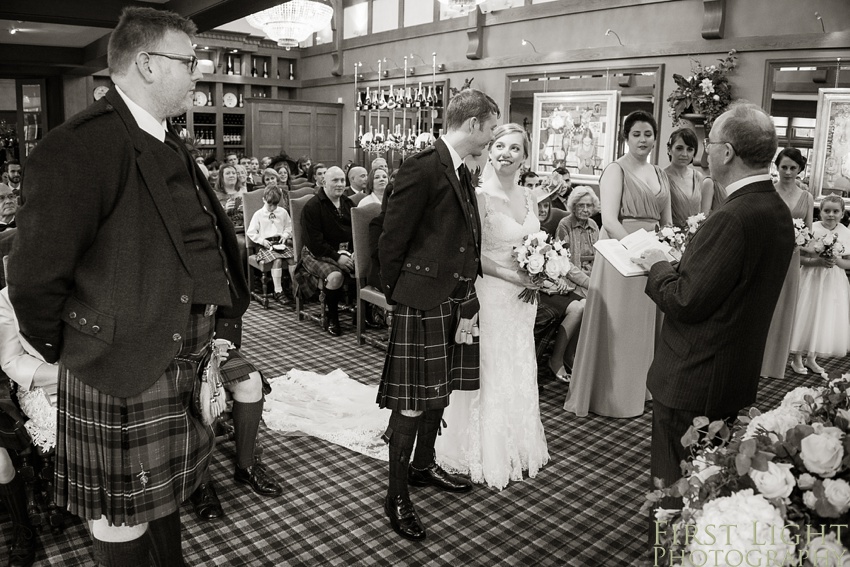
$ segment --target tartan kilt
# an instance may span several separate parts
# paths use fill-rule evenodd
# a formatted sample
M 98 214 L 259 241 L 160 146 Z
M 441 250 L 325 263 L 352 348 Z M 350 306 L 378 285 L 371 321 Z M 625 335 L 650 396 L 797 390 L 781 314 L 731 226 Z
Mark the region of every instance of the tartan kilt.
M 141 394 L 127 398 L 119 398 L 104 394 L 84 383 L 64 366 L 60 366 L 55 487 L 57 505 L 84 519 L 97 519 L 102 516 L 115 525 L 137 525 L 163 517 L 177 510 L 201 481 L 209 464 L 214 444 L 214 432 L 190 411 L 193 389 L 198 381 L 201 363 L 205 359 L 214 330 L 215 317 L 191 315 L 181 350 L 159 379 Z
M 236 348 L 228 350 L 226 358 L 222 358 L 219 369 L 221 374 L 222 384 L 226 386 L 245 381 L 249 378 L 249 374 L 255 371 L 256 367 L 243 356 Z
M 459 319 L 459 302 L 477 296 L 471 281 L 461 293 L 456 289 L 451 298 L 431 310 L 421 311 L 399 303 L 394 311 L 387 354 L 378 391 L 377 402 L 380 407 L 395 410 L 416 410 L 423 411 L 448 407 L 452 390 L 477 390 L 479 386 L 479 338 L 474 336 L 472 345 L 456 344 L 454 338 Z
M 341 272 L 345 277 L 349 273 L 339 265 L 334 259 L 327 257 L 316 258 L 305 245 L 302 250 L 301 258 L 295 270 L 295 278 L 298 285 L 298 293 L 301 298 L 305 300 L 309 300 L 318 292 L 319 282 L 325 281 L 328 276 L 335 272 Z

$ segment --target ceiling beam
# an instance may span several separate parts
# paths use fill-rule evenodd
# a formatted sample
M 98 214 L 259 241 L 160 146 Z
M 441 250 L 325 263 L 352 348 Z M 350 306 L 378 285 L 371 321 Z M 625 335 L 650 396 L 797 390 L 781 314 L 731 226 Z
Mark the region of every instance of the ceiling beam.
M 114 28 L 117 23 L 122 8 L 126 6 L 151 6 L 151 3 L 128 0 L 80 0 L 72 2 L 65 0 L 3 0 L 0 4 L 0 19 L 17 20 L 28 22 L 34 22 L 108 28 Z

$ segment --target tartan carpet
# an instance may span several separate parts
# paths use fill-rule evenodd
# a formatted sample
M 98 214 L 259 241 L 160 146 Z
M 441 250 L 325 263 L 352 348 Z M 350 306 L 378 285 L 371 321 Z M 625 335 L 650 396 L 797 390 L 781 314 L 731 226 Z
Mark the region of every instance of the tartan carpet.
M 386 490 L 386 464 L 330 443 L 308 436 L 289 436 L 260 427 L 264 463 L 283 485 L 284 495 L 274 499 L 264 498 L 232 480 L 235 452 L 232 440 L 220 444 L 211 469 L 226 517 L 202 524 L 196 520 L 188 503 L 182 507 L 183 547 L 187 565 L 299 566 L 304 565 L 417 565 L 628 566 L 649 559 L 645 517 L 639 513 L 648 483 L 651 413 L 632 419 L 572 416 L 562 410 L 566 388 L 541 374 L 541 414 L 549 446 L 550 462 L 535 479 L 511 483 L 501 492 L 477 485 L 471 494 L 458 495 L 440 492 L 432 488 L 411 488 L 411 495 L 429 534 L 425 542 L 408 542 L 392 533 L 381 504 Z M 299 322 L 292 312 L 274 303 L 268 311 L 253 303 L 245 317 L 243 353 L 269 377 L 278 376 L 293 368 L 325 373 L 339 367 L 356 380 L 377 386 L 383 362 L 383 352 L 367 345 L 358 346 L 349 316 L 342 316 L 344 335 L 334 339 L 310 321 Z M 42 532 L 36 565 L 91 565 L 90 540 L 81 521 L 76 521 L 61 534 Z M 783 380 L 762 380 L 757 406 L 764 411 L 778 404 L 785 392 L 797 386 L 816 384 L 820 378 L 797 376 L 788 369 Z M 850 370 L 850 359 L 821 360 L 831 373 Z M 11 531 L 7 515 L 0 514 L 3 549 Z

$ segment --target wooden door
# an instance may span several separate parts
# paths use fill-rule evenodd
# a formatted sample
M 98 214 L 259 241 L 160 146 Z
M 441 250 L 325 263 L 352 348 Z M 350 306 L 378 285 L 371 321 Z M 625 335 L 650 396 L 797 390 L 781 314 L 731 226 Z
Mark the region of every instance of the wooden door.
M 247 101 L 251 109 L 248 130 L 251 154 L 258 157 L 275 156 L 284 151 L 295 160 L 303 155 L 308 155 L 314 163 L 321 162 L 327 165 L 341 165 L 342 153 L 342 104 L 302 102 L 298 101 L 273 101 L 252 99 Z

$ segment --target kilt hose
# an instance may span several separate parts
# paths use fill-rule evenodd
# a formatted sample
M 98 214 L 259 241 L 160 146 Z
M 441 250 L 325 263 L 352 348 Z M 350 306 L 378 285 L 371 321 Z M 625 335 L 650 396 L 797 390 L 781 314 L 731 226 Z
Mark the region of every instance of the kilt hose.
M 395 410 L 416 410 L 421 411 L 442 409 L 448 406 L 452 390 L 477 390 L 479 386 L 479 338 L 474 336 L 472 345 L 455 343 L 455 333 L 459 320 L 459 302 L 476 296 L 472 281 L 459 284 L 449 299 L 432 309 L 424 312 L 399 303 L 394 311 L 387 354 L 376 401 L 380 407 Z
M 214 431 L 191 412 L 192 395 L 214 331 L 215 317 L 192 314 L 186 330 L 181 350 L 162 375 L 152 386 L 137 396 L 119 398 L 104 394 L 84 383 L 65 367 L 60 367 L 59 385 L 56 466 L 56 504 L 81 518 L 94 520 L 103 516 L 114 525 L 136 525 L 164 517 L 176 511 L 201 481 L 209 463 L 214 445 Z

